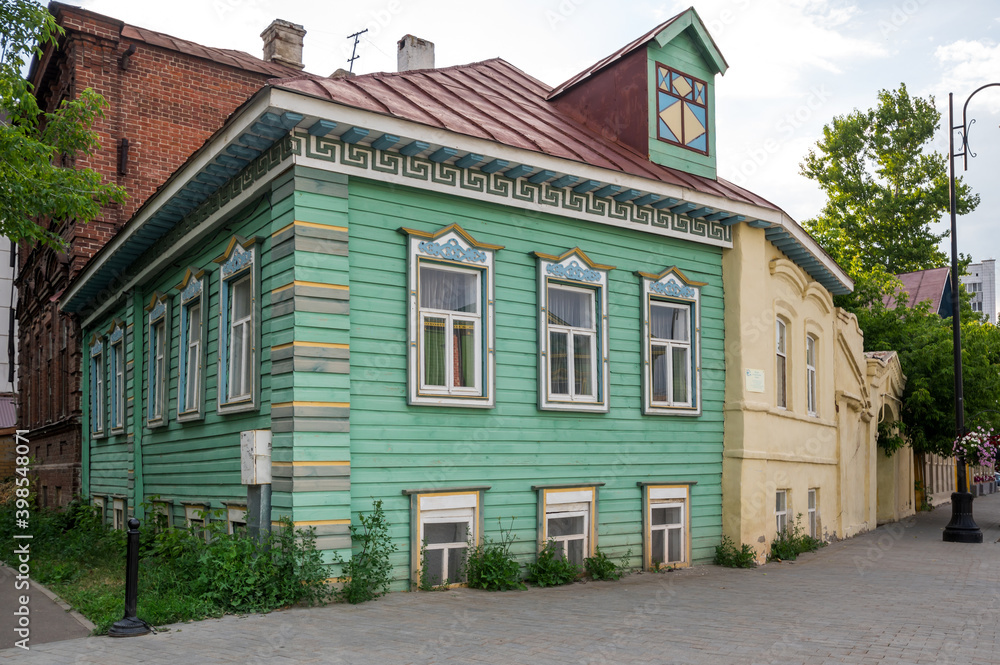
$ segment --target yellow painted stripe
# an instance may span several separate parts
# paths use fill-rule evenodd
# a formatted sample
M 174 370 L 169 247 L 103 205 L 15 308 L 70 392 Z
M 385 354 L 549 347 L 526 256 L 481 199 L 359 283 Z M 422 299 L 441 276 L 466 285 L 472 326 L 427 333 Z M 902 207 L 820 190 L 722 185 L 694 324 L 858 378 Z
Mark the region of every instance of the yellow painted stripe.
M 351 523 L 349 519 L 342 519 L 338 520 L 321 520 L 299 521 L 294 522 L 294 526 L 312 526 L 335 525 L 348 525 Z
M 272 409 L 282 407 L 293 406 L 314 406 L 340 408 L 349 408 L 350 406 L 349 402 L 325 402 L 303 401 L 293 401 L 291 402 L 276 403 L 272 404 Z
M 314 342 L 302 341 L 296 341 L 272 347 L 272 351 L 281 350 L 293 347 L 293 346 L 323 348 L 349 349 L 349 344 L 337 343 Z
M 273 237 L 295 226 L 298 226 L 314 228 L 322 228 L 337 231 L 347 232 L 348 228 L 346 227 L 329 225 L 318 223 L 300 221 L 296 221 L 273 233 L 272 236 Z
M 293 283 L 294 285 L 303 286 L 341 290 L 349 290 L 349 286 L 345 285 L 330 284 L 295 280 Z
M 294 280 L 293 282 L 274 289 L 273 288 L 272 293 L 277 293 L 286 290 L 295 286 L 303 286 L 328 289 L 349 291 L 349 286 L 344 285 L 320 283 L 297 280 Z
M 288 467 L 297 466 L 350 466 L 350 462 L 344 461 L 311 461 L 304 460 L 300 461 L 287 462 L 285 461 L 279 462 L 272 462 L 272 466 Z

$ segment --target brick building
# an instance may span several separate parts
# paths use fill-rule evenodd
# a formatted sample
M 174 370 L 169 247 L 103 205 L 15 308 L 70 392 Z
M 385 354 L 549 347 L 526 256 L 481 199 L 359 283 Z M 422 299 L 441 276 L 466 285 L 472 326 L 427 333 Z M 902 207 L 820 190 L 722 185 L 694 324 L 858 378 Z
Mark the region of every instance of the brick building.
M 108 103 L 104 118 L 95 123 L 102 148 L 91 157 L 77 159 L 76 166 L 94 168 L 107 180 L 125 187 L 130 198 L 122 205 L 105 208 L 97 219 L 85 225 L 70 220 L 53 222 L 70 247 L 64 254 L 40 247 L 22 246 L 19 251 L 18 294 L 20 403 L 17 427 L 27 430 L 36 466 L 39 503 L 44 506 L 64 506 L 79 491 L 81 455 L 81 344 L 78 321 L 57 311 L 57 299 L 90 259 L 158 188 L 225 121 L 227 117 L 270 78 L 300 74 L 303 29 L 296 25 L 277 20 L 263 33 L 268 62 L 239 51 L 207 47 L 142 28 L 80 8 L 54 2 L 48 7 L 66 34 L 32 63 L 29 76 L 42 110 L 49 111 L 89 87 L 102 94 Z

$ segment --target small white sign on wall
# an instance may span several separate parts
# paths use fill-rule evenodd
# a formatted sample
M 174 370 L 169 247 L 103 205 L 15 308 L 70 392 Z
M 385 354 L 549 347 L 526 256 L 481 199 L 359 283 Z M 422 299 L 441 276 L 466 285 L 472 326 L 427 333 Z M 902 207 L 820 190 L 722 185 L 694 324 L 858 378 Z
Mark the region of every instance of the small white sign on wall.
M 745 376 L 746 392 L 762 393 L 765 392 L 765 374 L 764 370 L 754 369 L 745 369 Z

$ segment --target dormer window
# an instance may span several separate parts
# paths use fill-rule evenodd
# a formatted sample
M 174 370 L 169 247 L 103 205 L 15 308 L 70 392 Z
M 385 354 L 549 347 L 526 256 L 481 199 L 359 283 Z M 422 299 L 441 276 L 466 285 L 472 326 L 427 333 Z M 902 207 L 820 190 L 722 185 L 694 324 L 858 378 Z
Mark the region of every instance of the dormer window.
M 708 88 L 706 82 L 657 62 L 656 66 L 657 86 L 657 135 L 659 140 L 708 155 Z

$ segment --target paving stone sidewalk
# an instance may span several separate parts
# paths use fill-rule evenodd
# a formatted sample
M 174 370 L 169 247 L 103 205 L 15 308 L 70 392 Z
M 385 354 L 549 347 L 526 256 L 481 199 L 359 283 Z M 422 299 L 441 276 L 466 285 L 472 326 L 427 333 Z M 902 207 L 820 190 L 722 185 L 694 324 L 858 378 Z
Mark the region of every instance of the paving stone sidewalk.
M 564 663 L 793 664 L 871 663 L 984 665 L 1000 662 L 1000 498 L 1000 493 L 975 500 L 975 516 L 985 535 L 983 545 L 942 543 L 940 533 L 950 516 L 950 505 L 827 547 L 792 563 L 774 563 L 749 571 L 702 566 L 674 573 L 632 575 L 619 582 L 602 582 L 520 592 L 492 593 L 462 589 L 433 593 L 395 593 L 378 601 L 355 606 L 336 605 L 174 625 L 160 634 L 120 640 L 93 637 L 0 651 L 0 661 L 30 665 L 238 663 L 244 665 L 269 663 L 560 664 Z M 0 631 L 11 619 L 0 616 Z

